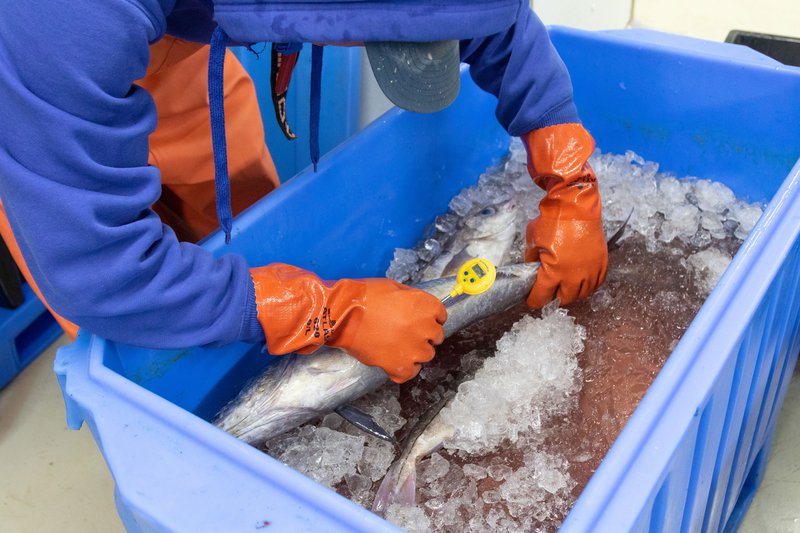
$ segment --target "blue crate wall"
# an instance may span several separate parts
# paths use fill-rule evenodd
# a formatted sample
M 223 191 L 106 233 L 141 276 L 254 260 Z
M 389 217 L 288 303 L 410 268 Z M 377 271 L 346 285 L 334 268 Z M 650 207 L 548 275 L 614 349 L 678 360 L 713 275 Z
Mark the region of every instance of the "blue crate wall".
M 558 28 L 551 36 L 569 68 L 576 87 L 576 101 L 586 124 L 604 151 L 633 150 L 661 164 L 661 170 L 716 179 L 751 201 L 772 200 L 769 209 L 739 253 L 747 262 L 736 262 L 709 298 L 565 521 L 562 531 L 721 531 L 738 525 L 763 473 L 776 414 L 796 361 L 798 317 L 797 284 L 797 197 L 798 167 L 792 168 L 800 156 L 800 111 L 795 102 L 800 90 L 800 72 L 745 48 L 640 30 L 603 32 L 593 35 Z M 590 40 L 607 52 L 585 56 Z
M 724 523 L 724 531 L 734 531 L 738 528 L 764 474 L 779 412 L 796 364 L 800 342 L 798 338 L 798 325 L 800 302 L 800 246 L 796 245 L 791 253 L 791 264 L 787 264 L 773 286 L 772 303 L 766 311 L 770 314 L 772 328 L 768 322 L 762 333 L 763 341 L 758 354 L 749 354 L 758 357 L 755 378 L 750 383 L 744 423 L 739 431 L 732 463 L 736 466 L 725 488 L 724 505 L 715 507 L 706 514 L 705 524 L 708 530 L 719 530 Z M 724 489 L 720 482 L 719 488 Z
M 0 309 L 0 389 L 6 385 L 61 335 L 62 330 L 53 317 L 34 293 L 28 284 L 24 282 L 23 287 L 24 302 L 16 309 Z

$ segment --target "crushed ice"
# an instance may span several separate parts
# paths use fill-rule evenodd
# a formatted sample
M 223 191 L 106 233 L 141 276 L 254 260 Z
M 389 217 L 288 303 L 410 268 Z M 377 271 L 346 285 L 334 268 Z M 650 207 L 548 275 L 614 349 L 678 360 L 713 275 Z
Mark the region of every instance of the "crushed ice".
M 716 285 L 733 258 L 725 252 L 714 248 L 710 248 L 693 254 L 685 259 L 681 259 L 681 264 L 689 270 L 692 274 L 698 287 L 702 291 L 704 295 L 708 295 Z
M 537 451 L 535 436 L 549 417 L 557 416 L 570 408 L 582 382 L 576 356 L 583 348 L 584 331 L 563 309 L 549 309 L 540 320 L 525 316 L 498 343 L 495 357 L 485 360 L 465 354 L 464 363 L 479 367 L 473 379 L 460 384 L 456 397 L 441 413 L 458 431 L 445 447 L 460 454 L 481 453 L 507 440 L 524 451 L 522 467 L 496 462 L 488 467 L 467 462 L 460 466 L 436 452 L 418 464 L 419 488 L 426 502 L 418 507 L 390 506 L 385 518 L 410 531 L 429 531 L 455 527 L 472 531 L 530 531 L 572 504 L 571 492 L 576 484 L 570 477 L 566 458 Z M 714 243 L 729 238 L 744 240 L 762 214 L 762 206 L 738 200 L 730 189 L 721 183 L 660 173 L 657 163 L 649 162 L 630 151 L 622 155 L 594 153 L 590 161 L 599 178 L 606 232 L 610 236 L 631 213 L 628 229 L 645 236 L 649 252 L 657 251 L 675 239 L 701 250 L 680 261 L 706 294 L 712 290 L 732 258 Z M 415 249 L 397 249 L 386 276 L 406 284 L 419 281 L 426 267 L 446 252 L 455 235 L 465 229 L 465 219 L 487 206 L 516 200 L 518 235 L 505 263 L 521 262 L 525 222 L 538 215 L 538 203 L 544 194 L 528 176 L 525 150 L 516 138 L 505 161 L 481 175 L 476 185 L 463 190 L 449 202 L 449 212 L 437 217 Z M 373 490 L 396 456 L 392 445 L 358 432 L 332 413 L 318 427 L 308 424 L 269 442 L 267 449 L 275 457 L 329 487 L 346 488 L 346 494 L 361 505 L 370 506 Z M 377 421 L 392 433 L 406 424 L 400 413 L 398 386 L 390 385 L 355 402 Z M 591 309 L 598 312 L 612 305 L 613 297 L 601 288 L 590 300 Z M 435 382 L 449 376 L 434 367 L 425 367 L 419 378 Z M 464 510 L 484 509 L 465 516 Z
M 351 499 L 363 505 L 369 505 L 374 481 L 380 480 L 385 474 L 395 457 L 395 450 L 392 444 L 365 434 L 352 426 L 334 412 L 325 417 L 319 425 L 307 424 L 271 440 L 267 445 L 267 450 L 272 456 L 329 488 L 334 488 L 343 482 L 348 489 Z M 398 402 L 398 385 L 388 385 L 357 400 L 354 405 L 373 417 L 382 427 L 392 433 L 406 424 L 406 419 L 400 415 L 401 407 Z
M 518 322 L 498 341 L 495 356 L 486 360 L 473 379 L 461 384 L 455 397 L 442 411 L 443 419 L 457 430 L 455 436 L 445 443 L 445 447 L 475 454 L 492 450 L 505 440 L 515 444 L 522 432 L 532 429 L 535 421 L 566 412 L 571 406 L 569 400 L 580 388 L 581 375 L 576 356 L 583 350 L 584 330 L 566 311 L 550 304 L 540 320 L 527 315 Z
M 456 395 L 439 414 L 445 422 L 456 428 L 456 434 L 444 444 L 446 449 L 476 456 L 494 450 L 502 443 L 511 443 L 523 458 L 522 464 L 513 466 L 497 460 L 487 467 L 469 463 L 460 466 L 437 453 L 420 462 L 418 469 L 418 487 L 425 501 L 423 507 L 392 507 L 386 518 L 409 531 L 467 530 L 472 531 L 533 531 L 536 523 L 562 516 L 571 500 L 571 492 L 576 484 L 568 472 L 568 461 L 563 457 L 537 451 L 537 436 L 543 420 L 566 413 L 573 407 L 582 378 L 576 355 L 582 351 L 585 332 L 565 310 L 552 304 L 543 310 L 542 318 L 524 317 L 498 340 L 495 356 L 487 359 L 472 379 L 461 384 Z M 478 486 L 487 478 L 491 478 L 490 487 Z
M 732 191 L 722 183 L 690 177 L 679 179 L 670 174 L 659 172 L 659 165 L 629 151 L 622 155 L 596 153 L 589 160 L 597 175 L 603 204 L 604 223 L 609 237 L 632 212 L 628 225 L 629 229 L 646 237 L 649 252 L 653 252 L 676 239 L 682 242 L 702 249 L 713 245 L 715 241 L 728 238 L 745 239 L 763 212 L 762 206 L 737 199 Z M 519 233 L 506 263 L 522 262 L 524 223 L 538 215 L 538 204 L 544 194 L 531 180 L 526 167 L 526 154 L 521 142 L 515 138 L 511 145 L 509 157 L 500 165 L 483 172 L 475 186 L 466 188 L 451 200 L 449 212 L 437 218 L 423 241 L 413 249 L 397 249 L 386 276 L 406 284 L 419 281 L 425 267 L 447 248 L 448 242 L 460 231 L 464 231 L 464 219 L 488 205 L 494 205 L 513 199 L 521 205 L 517 222 Z

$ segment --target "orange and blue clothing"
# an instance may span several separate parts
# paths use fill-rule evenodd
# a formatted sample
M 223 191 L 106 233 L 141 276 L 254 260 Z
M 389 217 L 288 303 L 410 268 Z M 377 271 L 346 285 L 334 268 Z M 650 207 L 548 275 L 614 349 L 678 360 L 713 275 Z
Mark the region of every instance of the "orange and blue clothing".
M 192 243 L 215 227 L 214 162 L 207 95 L 208 44 L 216 29 L 223 29 L 229 43 L 461 39 L 461 55 L 477 85 L 498 97 L 497 119 L 514 136 L 550 125 L 578 122 L 569 77 L 541 22 L 523 0 L 398 1 L 132 0 L 69 2 L 62 0 L 5 1 L 0 26 L 0 195 L 9 223 L 1 233 L 17 243 L 15 258 L 27 265 L 28 275 L 52 309 L 69 321 L 110 339 L 146 347 L 167 348 L 261 340 L 264 334 L 257 318 L 253 285 L 245 259 L 232 253 L 217 258 Z M 230 54 L 225 55 L 225 126 L 233 214 L 277 186 L 276 172 L 266 149 L 252 83 Z

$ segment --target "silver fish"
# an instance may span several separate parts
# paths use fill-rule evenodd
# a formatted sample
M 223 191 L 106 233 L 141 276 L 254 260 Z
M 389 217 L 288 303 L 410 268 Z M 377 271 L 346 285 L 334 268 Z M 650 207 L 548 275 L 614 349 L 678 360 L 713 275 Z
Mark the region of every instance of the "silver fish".
M 507 201 L 485 207 L 464 219 L 462 224 L 449 241 L 445 243 L 443 253 L 424 269 L 421 280 L 429 280 L 454 275 L 459 266 L 470 259 L 479 257 L 487 259 L 497 266 L 504 266 L 518 232 L 518 215 L 520 203 L 515 198 Z
M 288 355 L 282 357 L 244 388 L 236 398 L 220 411 L 214 421 L 215 425 L 242 440 L 254 445 L 260 445 L 269 439 L 311 420 L 322 416 L 376 389 L 389 378 L 381 368 L 364 365 L 340 349 L 323 347 L 312 355 Z M 527 263 L 498 268 L 496 281 L 490 290 L 482 294 L 458 299 L 448 309 L 448 319 L 444 326 L 445 338 L 471 323 L 504 310 L 522 301 L 528 294 L 535 280 L 539 263 Z M 455 284 L 455 276 L 420 283 L 415 287 L 425 290 L 440 299 L 447 295 Z

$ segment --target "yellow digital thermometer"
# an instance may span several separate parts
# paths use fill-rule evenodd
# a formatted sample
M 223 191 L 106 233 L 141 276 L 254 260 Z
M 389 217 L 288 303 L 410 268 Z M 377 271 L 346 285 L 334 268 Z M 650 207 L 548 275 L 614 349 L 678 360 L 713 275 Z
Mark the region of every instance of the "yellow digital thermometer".
M 441 300 L 445 305 L 455 298 L 463 294 L 472 295 L 480 294 L 488 290 L 493 284 L 496 278 L 496 269 L 492 262 L 486 259 L 480 258 L 476 258 L 465 262 L 458 270 L 456 276 L 456 284 L 450 293 Z

